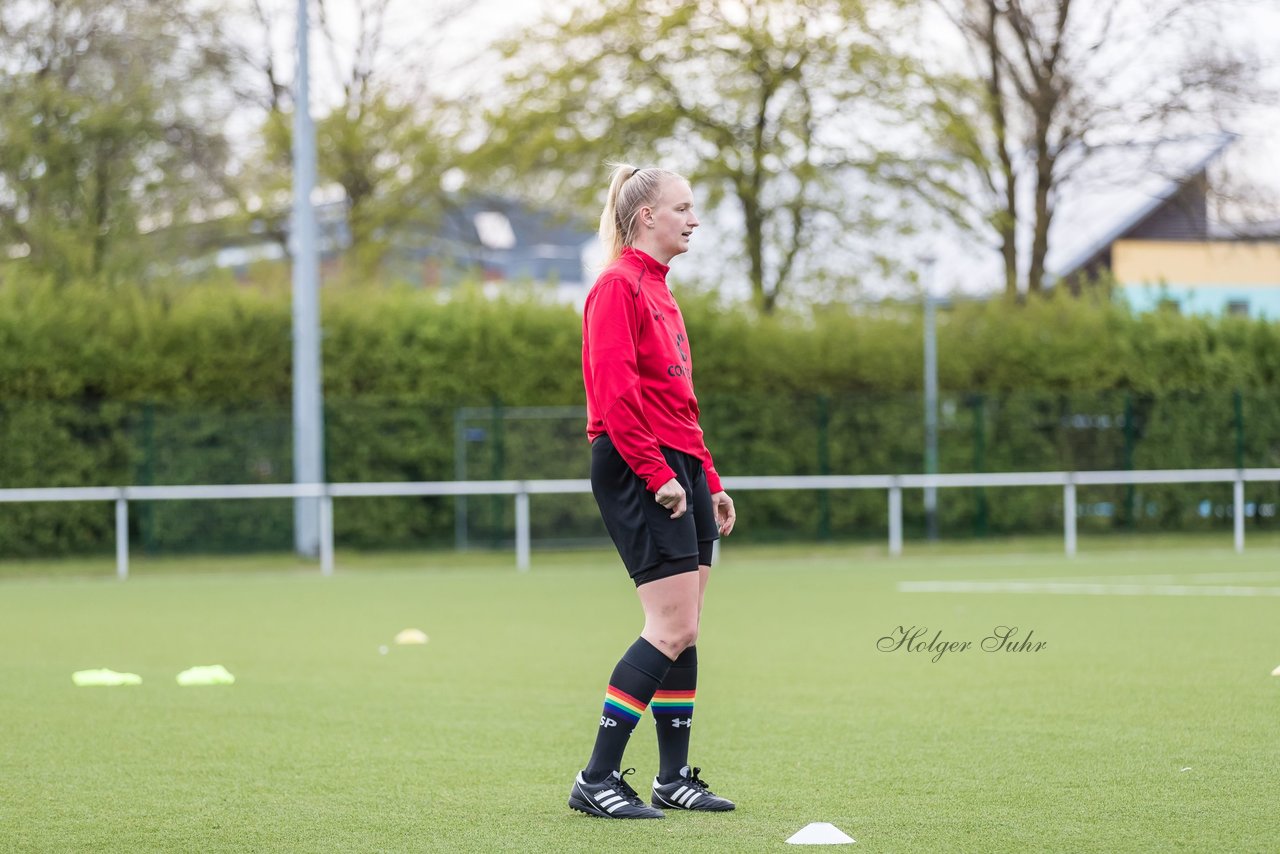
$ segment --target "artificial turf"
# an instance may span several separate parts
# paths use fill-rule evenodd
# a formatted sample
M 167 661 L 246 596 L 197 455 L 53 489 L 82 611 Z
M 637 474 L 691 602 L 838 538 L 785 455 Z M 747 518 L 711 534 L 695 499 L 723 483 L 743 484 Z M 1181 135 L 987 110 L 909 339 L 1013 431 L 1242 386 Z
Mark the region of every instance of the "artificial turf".
M 1078 555 L 963 551 L 886 559 L 867 549 L 727 549 L 712 581 L 698 650 L 702 667 L 691 757 L 717 792 L 739 801 L 733 814 L 671 814 L 661 822 L 611 822 L 574 814 L 565 804 L 571 779 L 589 754 L 607 673 L 639 630 L 639 608 L 616 559 L 604 553 L 536 555 L 532 573 L 515 574 L 508 556 L 340 558 L 340 573 L 328 580 L 280 559 L 210 561 L 226 572 L 157 572 L 140 563 L 130 581 L 60 576 L 0 580 L 0 851 L 707 851 L 784 851 L 786 838 L 810 822 L 832 822 L 867 851 L 1274 851 L 1280 836 L 1280 677 L 1280 551 L 1271 546 L 1239 555 L 1213 548 L 1162 547 Z M 900 581 L 1081 578 L 1130 584 L 1127 595 L 983 592 L 901 593 Z M 944 653 L 876 649 L 901 626 L 974 646 Z M 657 767 L 651 719 L 645 715 L 625 757 L 643 791 Z M 98 666 L 139 673 L 140 687 L 76 688 L 70 673 Z M 198 664 L 224 664 L 238 679 L 232 687 L 178 687 L 176 673 Z M 979 644 L 1000 625 L 1045 644 L 1040 650 L 983 652 Z M 1237 595 L 1153 595 L 1142 590 L 1171 585 L 1237 588 Z M 426 646 L 395 646 L 391 638 L 407 626 L 428 632 Z

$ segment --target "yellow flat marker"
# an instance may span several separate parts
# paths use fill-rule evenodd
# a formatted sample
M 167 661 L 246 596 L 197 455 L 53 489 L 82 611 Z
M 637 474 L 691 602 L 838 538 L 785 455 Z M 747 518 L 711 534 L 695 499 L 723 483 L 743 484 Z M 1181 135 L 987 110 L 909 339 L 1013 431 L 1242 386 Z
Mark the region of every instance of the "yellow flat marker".
M 235 683 L 235 677 L 221 665 L 192 667 L 178 674 L 176 678 L 178 685 L 185 686 L 229 685 Z
M 139 674 L 118 672 L 104 668 L 78 671 L 72 674 L 73 683 L 80 687 L 135 685 L 141 684 L 142 680 Z

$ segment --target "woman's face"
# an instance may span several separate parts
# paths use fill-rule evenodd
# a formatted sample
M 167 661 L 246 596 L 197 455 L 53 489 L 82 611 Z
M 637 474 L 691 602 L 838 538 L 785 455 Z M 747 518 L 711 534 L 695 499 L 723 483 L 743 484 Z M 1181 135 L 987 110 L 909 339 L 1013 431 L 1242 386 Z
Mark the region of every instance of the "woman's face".
M 649 254 L 665 263 L 675 256 L 688 251 L 690 234 L 700 224 L 693 210 L 693 195 L 689 184 L 683 180 L 672 178 L 663 183 L 658 200 L 653 207 L 648 209 L 643 226 L 649 240 L 645 241 L 654 250 Z

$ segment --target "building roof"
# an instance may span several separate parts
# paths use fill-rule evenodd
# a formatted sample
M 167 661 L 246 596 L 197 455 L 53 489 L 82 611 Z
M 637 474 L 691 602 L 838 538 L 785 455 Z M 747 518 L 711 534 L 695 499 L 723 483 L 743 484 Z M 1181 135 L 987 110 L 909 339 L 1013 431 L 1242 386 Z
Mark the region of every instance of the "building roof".
M 580 220 L 550 210 L 534 208 L 518 200 L 491 195 L 457 196 L 447 201 L 442 213 L 433 223 L 410 227 L 394 236 L 394 265 L 418 265 L 433 259 L 447 279 L 450 269 L 463 272 L 478 272 L 483 279 L 493 281 L 529 280 L 539 282 L 580 283 L 584 280 L 584 250 L 595 239 L 594 230 Z M 338 253 L 351 244 L 343 200 L 316 206 L 320 248 L 324 254 Z
M 531 206 L 514 199 L 490 195 L 475 195 L 450 198 L 440 215 L 400 230 L 392 239 L 391 266 L 413 278 L 424 275 L 424 263 L 434 262 L 435 276 L 443 280 L 477 274 L 486 281 L 520 281 L 581 285 L 586 277 L 586 263 L 597 241 L 593 227 L 582 219 Z M 264 220 L 235 235 L 218 234 L 212 245 L 214 264 L 233 268 L 253 261 L 284 258 L 284 246 L 265 234 Z M 317 241 L 322 256 L 331 257 L 342 253 L 352 243 L 344 199 L 316 203 Z M 287 236 L 291 217 L 281 215 L 278 225 Z
M 1237 139 L 1236 134 L 1221 132 L 1143 144 L 1136 143 L 1092 151 L 1061 186 L 1061 195 L 1056 201 L 1045 262 L 1047 287 L 1082 270 L 1115 242 L 1172 201 Z M 934 292 L 985 294 L 997 289 L 1003 281 L 1003 264 L 994 242 L 959 230 L 947 222 L 931 233 L 927 254 L 938 259 Z M 1031 216 L 1022 216 L 1017 237 L 1020 269 L 1025 271 L 1029 263 L 1032 234 Z M 1019 209 L 1027 213 L 1033 208 L 1033 177 L 1024 173 L 1019 185 Z M 1208 223 L 1209 235 L 1219 226 Z
M 1082 269 L 1177 195 L 1186 182 L 1202 174 L 1238 137 L 1234 134 L 1224 132 L 1147 146 L 1128 146 L 1098 153 L 1092 158 L 1081 176 L 1075 192 L 1056 210 L 1051 232 L 1051 250 L 1045 264 L 1053 278 L 1066 278 Z
M 418 257 L 441 255 L 462 266 L 481 267 L 486 278 L 508 280 L 556 281 L 562 283 L 581 283 L 584 278 L 583 250 L 595 240 L 594 229 L 581 219 L 544 209 L 536 209 L 514 199 L 492 196 L 477 196 L 459 200 L 447 208 L 437 233 L 428 240 L 418 242 L 408 236 L 400 242 L 401 248 Z

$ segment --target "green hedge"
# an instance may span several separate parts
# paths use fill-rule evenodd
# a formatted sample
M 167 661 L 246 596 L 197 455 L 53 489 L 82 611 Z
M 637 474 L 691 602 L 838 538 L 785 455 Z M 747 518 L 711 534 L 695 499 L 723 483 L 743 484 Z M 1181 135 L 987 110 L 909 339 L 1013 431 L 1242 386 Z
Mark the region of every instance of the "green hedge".
M 16 280 L 11 271 L 0 292 L 0 487 L 289 481 L 291 475 L 290 314 L 287 287 L 220 282 L 129 286 Z M 1141 315 L 1094 299 L 960 304 L 939 317 L 942 471 L 1280 466 L 1280 325 L 1247 319 Z M 519 293 L 503 300 L 401 288 L 332 287 L 323 297 L 327 475 L 333 481 L 587 476 L 581 414 L 580 318 L 574 310 Z M 708 442 L 725 474 L 904 473 L 922 469 L 921 316 L 912 306 L 765 318 L 701 297 L 684 297 Z M 287 548 L 293 516 L 288 501 L 139 503 L 130 518 L 136 544 L 149 551 Z M 885 496 L 868 493 L 740 494 L 744 538 L 883 536 Z M 1082 489 L 1083 530 L 1222 527 L 1218 487 Z M 372 548 L 452 543 L 462 501 L 409 498 L 341 500 L 335 520 L 339 544 Z M 41 555 L 110 549 L 114 532 L 111 508 L 104 504 L 0 505 L 0 555 Z M 942 491 L 942 530 L 953 535 L 1056 530 L 1062 514 L 1057 489 Z M 535 534 L 545 540 L 603 536 L 590 497 L 533 499 Z M 508 499 L 465 501 L 468 541 L 496 545 L 512 536 Z M 908 531 L 923 527 L 919 497 L 909 495 Z M 1258 489 L 1261 501 L 1275 503 L 1275 489 Z

